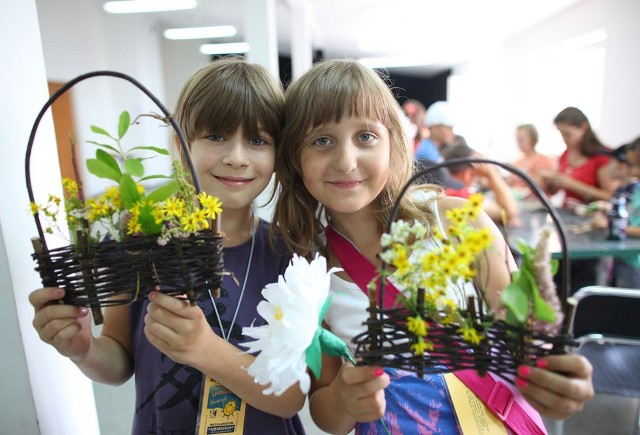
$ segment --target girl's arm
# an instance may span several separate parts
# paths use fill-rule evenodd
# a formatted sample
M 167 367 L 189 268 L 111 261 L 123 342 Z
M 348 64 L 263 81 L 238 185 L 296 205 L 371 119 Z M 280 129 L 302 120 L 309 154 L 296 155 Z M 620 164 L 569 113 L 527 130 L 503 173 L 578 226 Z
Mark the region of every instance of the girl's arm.
M 558 174 L 550 180 L 551 185 L 556 188 L 562 188 L 576 193 L 582 197 L 585 201 L 592 201 L 601 200 L 608 201 L 615 190 L 618 186 L 619 182 L 613 179 L 610 172 L 609 165 L 604 165 L 597 169 L 597 176 L 599 187 L 592 186 L 575 179 L 568 175 L 564 174 Z
M 285 418 L 293 417 L 303 406 L 305 398 L 297 383 L 280 396 L 262 394 L 265 387 L 255 383 L 253 378 L 249 375 L 246 369 L 254 361 L 255 357 L 227 342 L 214 333 L 200 308 L 196 306 L 190 306 L 188 301 L 152 291 L 149 296 L 151 302 L 148 306 L 148 311 L 145 317 L 145 334 L 150 342 L 174 361 L 192 366 L 219 382 L 250 405 L 262 411 Z
M 118 385 L 129 379 L 133 373 L 131 337 L 129 327 L 129 307 L 124 305 L 104 308 L 104 324 L 99 337 L 93 337 L 91 330 L 91 321 L 87 307 L 78 307 L 56 303 L 64 297 L 64 288 L 42 288 L 31 293 L 29 299 L 35 310 L 33 325 L 42 340 L 51 345 L 60 353 L 73 361 L 86 376 L 95 381 L 108 384 Z

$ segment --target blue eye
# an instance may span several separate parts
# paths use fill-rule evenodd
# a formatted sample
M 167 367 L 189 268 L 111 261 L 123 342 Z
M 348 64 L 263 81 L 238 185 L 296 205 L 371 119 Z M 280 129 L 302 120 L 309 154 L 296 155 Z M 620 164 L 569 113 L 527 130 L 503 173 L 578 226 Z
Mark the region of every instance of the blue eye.
M 325 137 L 321 137 L 312 142 L 314 143 L 312 144 L 323 147 L 329 145 L 331 142 L 329 138 Z
M 250 139 L 249 142 L 252 146 L 253 145 L 259 146 L 268 144 L 268 142 L 262 138 L 258 137 L 256 138 Z
M 205 138 L 213 142 L 220 142 L 225 140 L 226 139 L 222 136 L 215 134 L 210 134 L 212 135 L 207 135 Z
M 374 139 L 376 137 L 371 133 L 367 133 L 369 132 L 360 134 L 360 140 L 363 142 L 368 142 Z

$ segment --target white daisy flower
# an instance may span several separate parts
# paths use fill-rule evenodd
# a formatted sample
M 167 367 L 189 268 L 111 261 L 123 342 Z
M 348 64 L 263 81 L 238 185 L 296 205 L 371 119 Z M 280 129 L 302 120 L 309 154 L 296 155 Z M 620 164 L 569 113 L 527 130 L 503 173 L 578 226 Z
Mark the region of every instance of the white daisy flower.
M 342 269 L 333 268 L 327 272 L 326 259 L 318 255 L 309 263 L 305 258 L 294 255 L 284 274 L 280 276 L 277 283 L 268 284 L 261 293 L 265 299 L 258 304 L 258 313 L 268 322 L 264 326 L 243 328 L 243 334 L 256 340 L 242 345 L 251 353 L 259 353 L 254 361 L 248 368 L 249 374 L 261 385 L 271 385 L 262 392 L 279 395 L 298 382 L 303 393 L 308 393 L 310 386 L 310 379 L 307 370 L 307 365 L 317 377 L 320 371 L 321 357 L 321 342 L 338 338 L 327 331 L 323 332 L 320 325 L 329 303 L 328 298 L 331 274 Z M 340 339 L 345 351 L 347 346 Z

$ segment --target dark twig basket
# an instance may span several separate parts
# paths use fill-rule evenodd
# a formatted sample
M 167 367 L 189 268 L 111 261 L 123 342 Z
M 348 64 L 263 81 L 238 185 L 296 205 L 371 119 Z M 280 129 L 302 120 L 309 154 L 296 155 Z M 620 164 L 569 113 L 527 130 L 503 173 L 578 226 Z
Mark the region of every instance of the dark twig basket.
M 219 292 L 223 276 L 222 237 L 217 217 L 215 231 L 202 231 L 183 239 L 173 238 L 164 246 L 158 245 L 158 235 L 132 236 L 121 241 L 105 240 L 95 243 L 87 241 L 86 237 L 78 237 L 78 243 L 49 250 L 38 212 L 34 216 L 38 234 L 32 240 L 35 251 L 33 255 L 44 287 L 65 287 L 65 295 L 63 302 L 70 305 L 91 307 L 95 324 L 102 324 L 101 306 L 128 304 L 143 298 L 157 286 L 163 293 L 174 295 L 185 294 L 192 304 L 200 294 L 212 291 L 215 297 Z M 63 94 L 76 84 L 86 79 L 98 76 L 109 76 L 123 79 L 131 83 L 143 92 L 157 105 L 176 132 L 184 156 L 197 193 L 202 192 L 199 183 L 184 136 L 176 121 L 160 101 L 140 83 L 131 77 L 122 73 L 110 71 L 96 71 L 79 76 L 68 82 L 50 97 L 37 116 L 30 135 L 25 160 L 26 183 L 30 201 L 35 203 L 30 174 L 30 160 L 36 132 L 42 118 L 50 106 Z
M 473 316 L 475 329 L 485 338 L 477 345 L 464 340 L 456 325 L 444 325 L 433 323 L 425 313 L 411 311 L 403 307 L 383 307 L 385 279 L 380 279 L 377 290 L 370 295 L 369 319 L 366 323 L 367 331 L 354 338 L 355 354 L 364 364 L 398 368 L 415 372 L 420 376 L 425 373 L 436 373 L 472 369 L 481 374 L 489 372 L 511 381 L 519 365 L 529 363 L 547 355 L 565 353 L 565 347 L 575 345 L 569 330 L 569 323 L 575 306 L 572 299 L 567 297 L 570 280 L 570 271 L 565 228 L 556 210 L 537 184 L 522 171 L 507 164 L 487 159 L 473 158 L 458 158 L 432 165 L 414 175 L 399 194 L 403 197 L 412 184 L 433 170 L 459 164 L 485 163 L 496 165 L 522 178 L 548 211 L 558 232 L 562 251 L 560 267 L 561 281 L 558 293 L 564 315 L 564 321 L 558 334 L 551 335 L 511 325 L 483 313 L 475 313 L 473 309 L 469 309 Z M 432 351 L 417 355 L 410 348 L 416 337 L 408 330 L 407 317 L 419 314 L 429 323 L 428 339 L 435 346 Z M 392 224 L 396 217 L 400 202 L 398 199 L 392 209 L 387 230 L 390 234 Z M 386 269 L 387 265 L 383 260 L 382 269 Z

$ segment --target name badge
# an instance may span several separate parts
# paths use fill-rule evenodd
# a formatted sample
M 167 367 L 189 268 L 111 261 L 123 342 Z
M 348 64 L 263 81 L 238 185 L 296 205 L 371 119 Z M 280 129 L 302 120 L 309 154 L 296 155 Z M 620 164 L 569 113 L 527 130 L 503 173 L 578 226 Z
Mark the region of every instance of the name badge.
M 224 386 L 213 379 L 205 375 L 203 390 L 200 400 L 200 411 L 198 417 L 197 428 L 196 435 L 229 434 L 243 434 L 246 409 L 246 403 Z
M 508 433 L 502 421 L 486 407 L 486 405 L 461 381 L 452 373 L 446 373 L 444 376 L 459 423 L 463 433 L 469 433 L 481 435 L 507 435 Z

